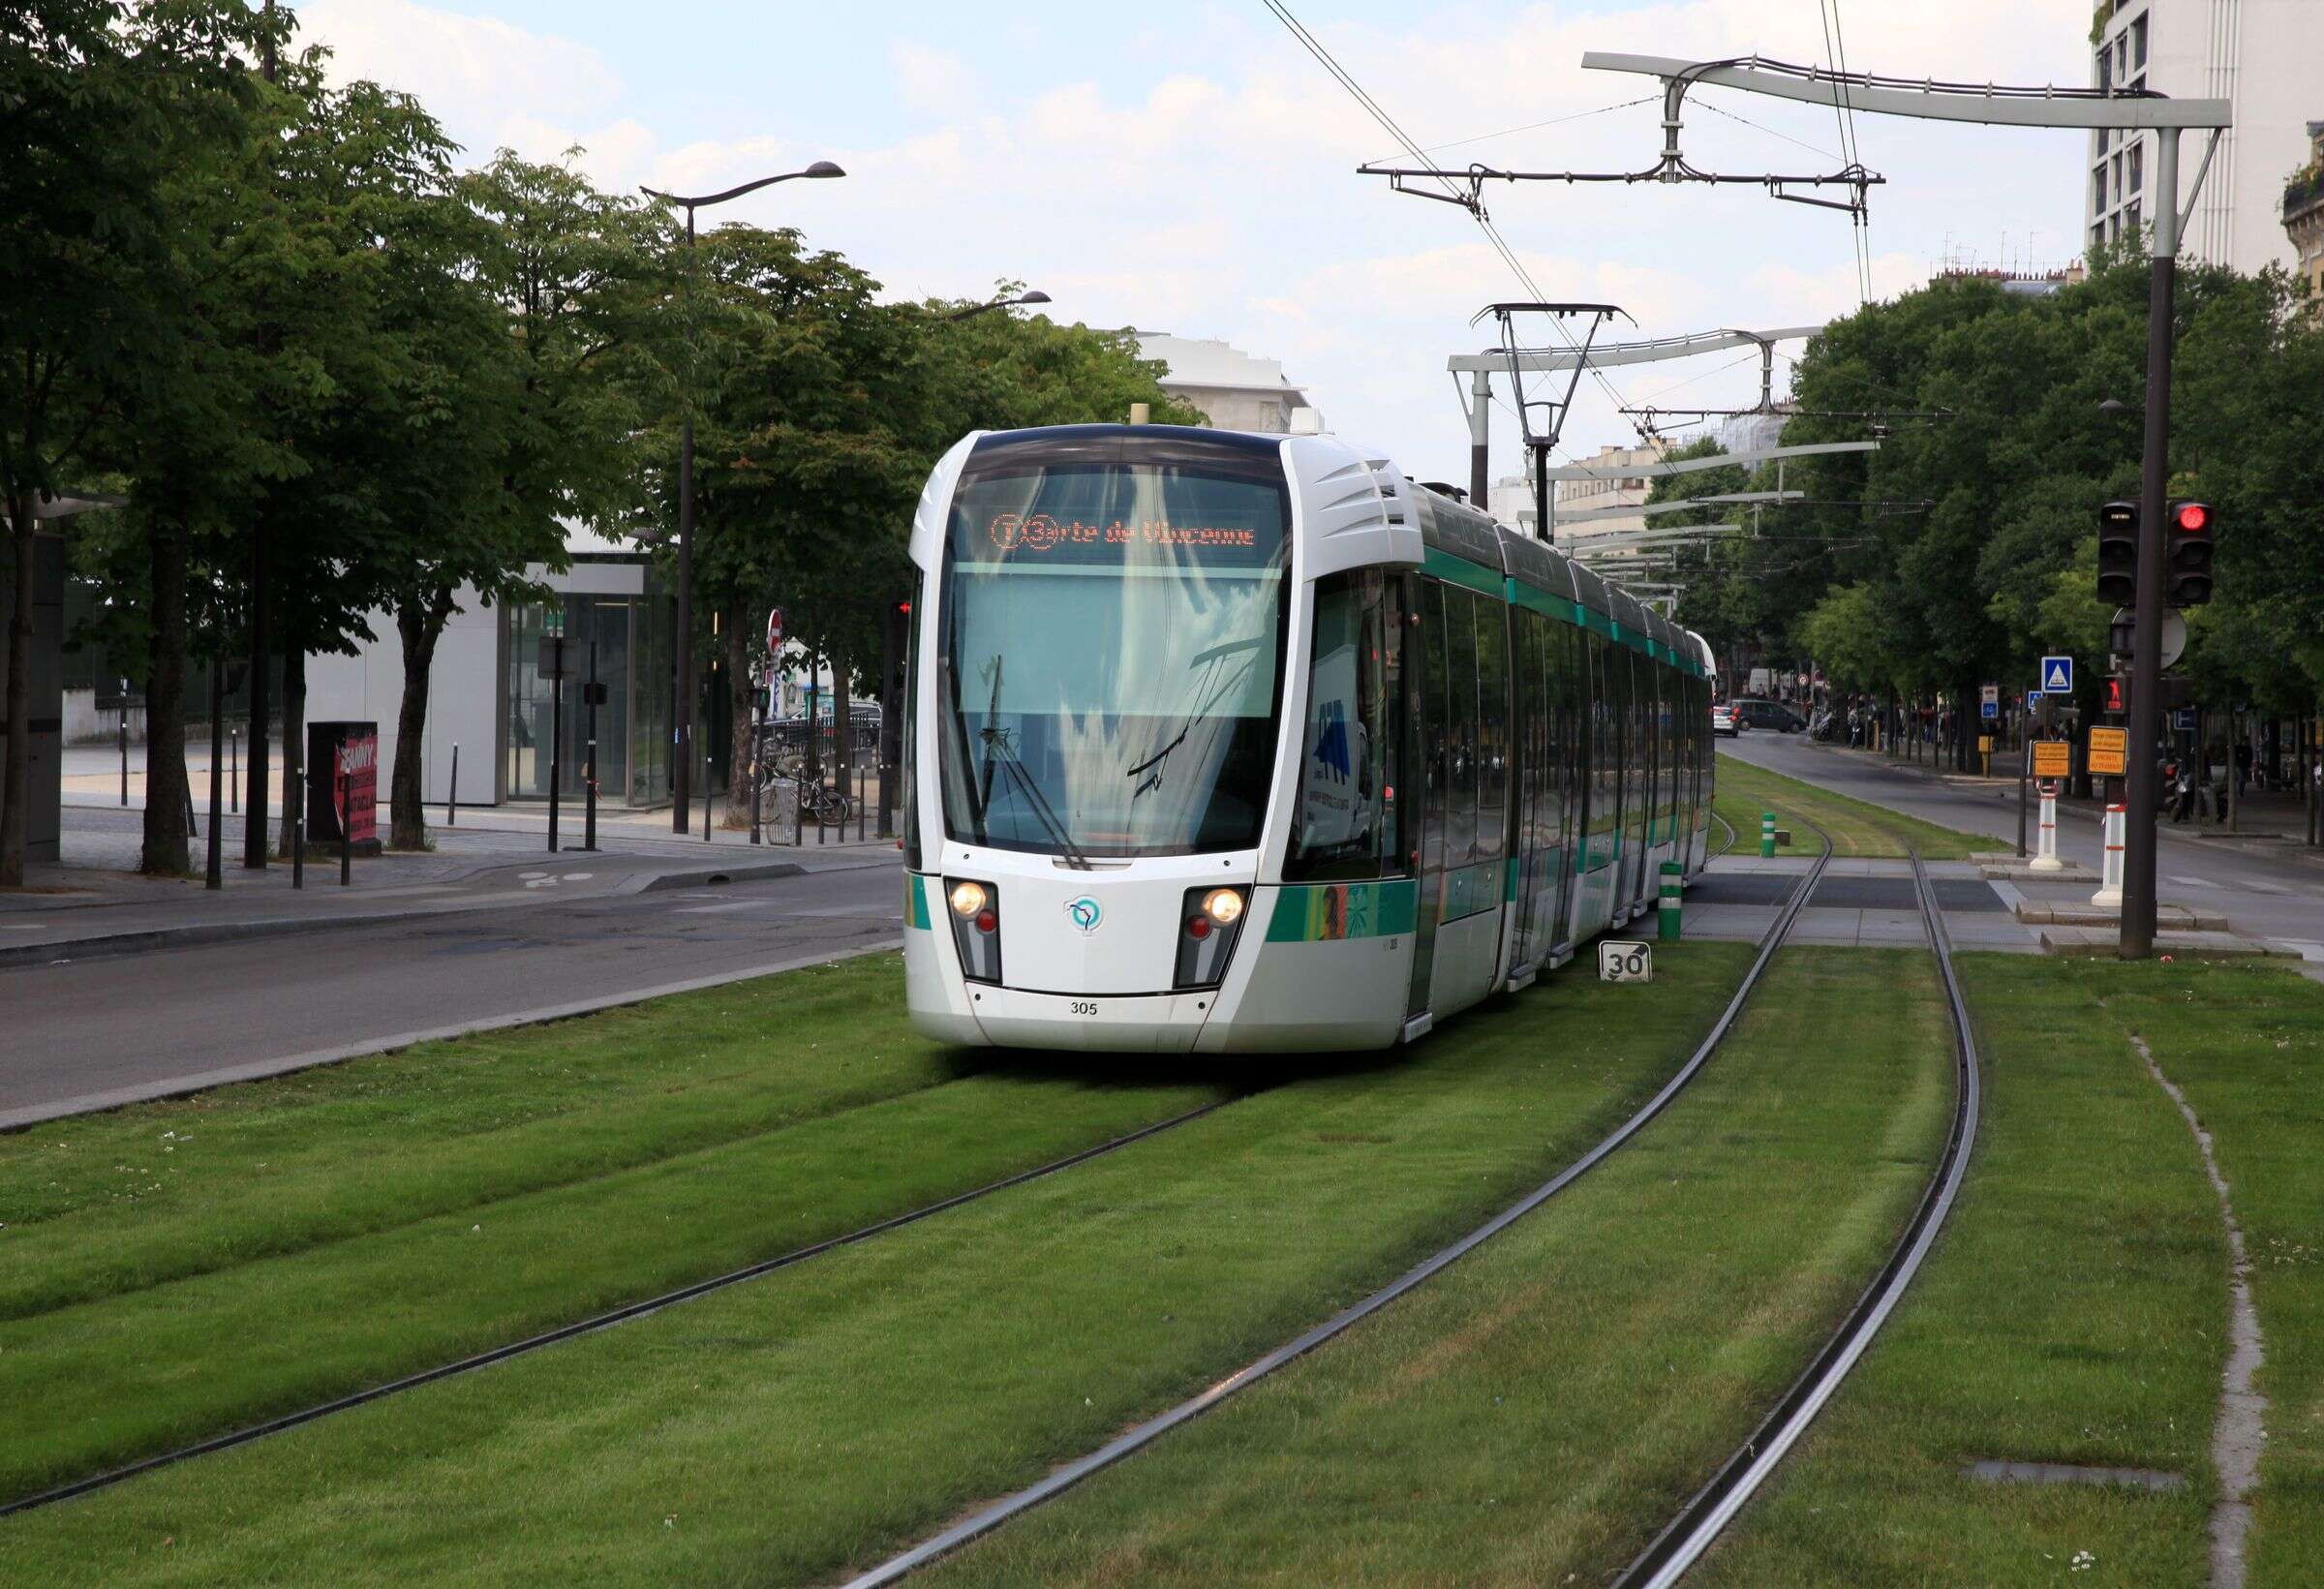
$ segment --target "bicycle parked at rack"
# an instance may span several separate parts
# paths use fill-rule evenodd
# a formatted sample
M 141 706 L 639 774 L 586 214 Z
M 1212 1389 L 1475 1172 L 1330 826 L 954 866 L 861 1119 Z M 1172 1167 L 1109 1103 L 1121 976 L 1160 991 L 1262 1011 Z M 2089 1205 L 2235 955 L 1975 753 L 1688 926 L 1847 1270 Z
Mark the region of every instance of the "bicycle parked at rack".
M 779 797 L 787 786 L 797 799 L 802 816 L 825 826 L 842 827 L 854 817 L 857 802 L 847 792 L 838 787 L 808 779 L 789 767 L 769 764 L 762 778 L 762 789 L 768 797 Z

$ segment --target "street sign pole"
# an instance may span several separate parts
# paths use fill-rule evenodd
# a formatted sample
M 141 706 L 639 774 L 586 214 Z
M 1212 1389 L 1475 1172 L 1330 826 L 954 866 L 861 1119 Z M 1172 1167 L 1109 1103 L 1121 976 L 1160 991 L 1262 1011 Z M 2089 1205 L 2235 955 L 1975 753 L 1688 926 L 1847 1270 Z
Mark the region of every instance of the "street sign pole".
M 551 681 L 552 716 L 549 773 L 549 812 L 546 847 L 551 854 L 559 850 L 560 756 L 562 732 L 562 685 L 565 671 L 563 651 L 564 639 L 561 630 L 552 637 L 553 677 Z
M 597 737 L 596 730 L 598 695 L 597 657 L 598 643 L 594 637 L 589 644 L 589 673 L 584 697 L 586 719 L 587 759 L 586 764 L 585 839 L 582 850 L 596 852 L 596 812 L 598 789 Z
M 2032 737 L 2021 732 L 2022 748 L 2017 807 L 2016 855 L 2021 861 L 2027 857 L 2028 814 L 2029 786 L 2033 753 Z

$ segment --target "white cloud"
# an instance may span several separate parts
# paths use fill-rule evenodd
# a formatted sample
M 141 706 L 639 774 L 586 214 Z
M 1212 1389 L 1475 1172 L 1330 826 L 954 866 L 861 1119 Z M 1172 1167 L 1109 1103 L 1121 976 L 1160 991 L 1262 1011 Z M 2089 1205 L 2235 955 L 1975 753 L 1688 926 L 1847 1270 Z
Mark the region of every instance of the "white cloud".
M 1394 144 L 1326 73 L 1262 14 L 1227 9 L 1120 18 L 1104 75 L 1052 57 L 1038 15 L 1003 38 L 924 29 L 884 43 L 870 13 L 848 71 L 866 75 L 859 97 L 913 112 L 893 137 L 828 148 L 786 137 L 678 143 L 629 102 L 630 88 L 590 46 L 398 0 L 321 0 L 301 12 L 307 32 L 340 47 L 340 71 L 380 76 L 419 93 L 472 148 L 505 141 L 538 158 L 579 141 L 597 179 L 703 191 L 831 157 L 849 170 L 845 183 L 784 185 L 737 202 L 722 217 L 805 228 L 814 241 L 841 247 L 899 294 L 968 294 L 1004 276 L 1049 290 L 1061 317 L 1223 337 L 1283 361 L 1337 424 L 1391 446 L 1415 474 L 1460 473 L 1467 439 L 1443 368 L 1445 354 L 1487 340 L 1466 321 L 1483 302 L 1526 294 L 1459 208 L 1394 196 L 1353 168 Z M 1820 14 L 1805 0 L 1672 0 L 1616 14 L 1565 4 L 1475 5 L 1392 27 L 1335 24 L 1319 0 L 1301 13 L 1334 54 L 1423 145 L 1527 128 L 1443 150 L 1447 161 L 1616 171 L 1647 166 L 1661 143 L 1655 105 L 1590 113 L 1658 92 L 1653 79 L 1580 70 L 1587 48 L 1821 61 Z M 1546 296 L 1622 303 L 1639 321 L 1605 335 L 1657 337 L 1716 326 L 1809 323 L 1857 305 L 1849 220 L 1832 212 L 1772 202 L 1755 188 L 1488 185 L 1484 201 Z M 1902 291 L 1946 248 L 2044 229 L 2062 254 L 2077 232 L 2080 145 L 2070 135 L 2011 135 L 1865 116 L 1856 122 L 1863 161 L 1891 179 L 1872 197 L 1875 292 Z M 2081 82 L 2089 0 L 1954 0 L 1945 7 L 1849 7 L 1849 64 L 1896 76 Z M 1684 148 L 1698 168 L 1728 171 L 1829 171 L 1840 141 L 1829 108 L 1699 89 L 1687 114 Z M 1625 402 L 1681 388 L 1694 403 L 1748 402 L 1757 363 L 1711 375 L 1711 363 L 1609 372 Z M 1578 451 L 1629 435 L 1605 392 L 1585 382 L 1568 436 Z M 1038 62 L 1042 93 L 994 99 L 978 82 L 1000 60 Z M 1158 64 L 1125 90 L 1121 61 Z

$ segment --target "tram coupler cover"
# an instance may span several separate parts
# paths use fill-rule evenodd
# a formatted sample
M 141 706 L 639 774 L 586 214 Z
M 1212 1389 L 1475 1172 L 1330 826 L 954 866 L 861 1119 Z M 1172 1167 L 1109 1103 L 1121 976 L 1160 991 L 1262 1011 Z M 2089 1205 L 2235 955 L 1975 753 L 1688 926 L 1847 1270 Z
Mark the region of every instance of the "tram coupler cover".
M 1671 943 L 1679 941 L 1681 934 L 1681 902 L 1683 869 L 1677 862 L 1661 863 L 1658 925 L 1658 941 Z
M 1760 830 L 1759 852 L 1761 858 L 1771 858 L 1775 856 L 1777 843 L 1776 815 L 1773 811 L 1762 812 Z

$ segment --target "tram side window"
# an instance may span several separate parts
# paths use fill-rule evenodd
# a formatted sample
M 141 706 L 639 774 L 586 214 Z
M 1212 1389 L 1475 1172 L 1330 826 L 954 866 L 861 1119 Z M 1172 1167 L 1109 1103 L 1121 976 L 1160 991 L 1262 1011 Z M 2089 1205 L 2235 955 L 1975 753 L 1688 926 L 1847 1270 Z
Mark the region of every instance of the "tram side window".
M 1445 588 L 1449 784 L 1446 801 L 1446 865 L 1458 867 L 1478 858 L 1480 767 L 1479 739 L 1478 612 L 1481 602 L 1466 590 L 1451 586 Z
M 1318 581 L 1298 809 L 1284 873 L 1287 880 L 1323 880 L 1378 877 L 1395 842 L 1394 817 L 1386 793 L 1394 785 L 1394 735 L 1391 729 L 1387 583 L 1377 569 L 1334 574 Z
M 1508 635 L 1510 607 L 1492 598 L 1475 599 L 1480 711 L 1478 735 L 1479 809 L 1475 855 L 1481 859 L 1504 855 L 1512 752 L 1510 729 L 1510 664 Z
M 1425 873 L 1441 871 L 1445 864 L 1447 801 L 1451 785 L 1452 753 L 1449 738 L 1448 589 L 1432 579 L 1414 579 L 1416 613 L 1423 641 L 1422 678 L 1417 694 L 1420 704 L 1419 743 L 1428 784 L 1422 827 L 1421 867 Z

